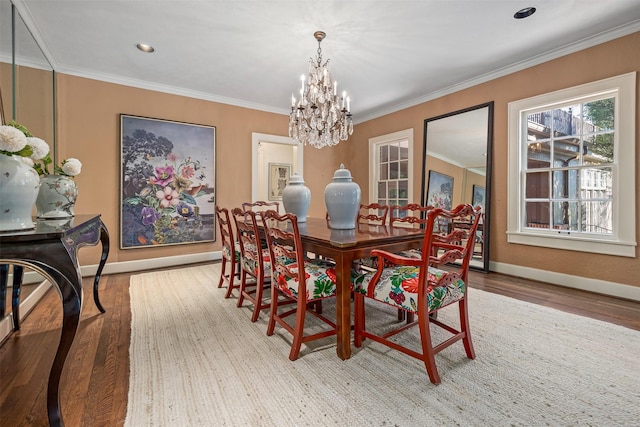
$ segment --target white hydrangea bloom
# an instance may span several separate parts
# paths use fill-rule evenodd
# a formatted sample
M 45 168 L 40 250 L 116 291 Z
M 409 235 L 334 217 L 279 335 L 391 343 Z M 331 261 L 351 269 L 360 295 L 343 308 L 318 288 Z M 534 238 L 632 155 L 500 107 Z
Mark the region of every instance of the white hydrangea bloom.
M 34 165 L 34 161 L 32 158 L 28 157 L 20 157 L 21 161 L 31 167 L 35 166 Z
M 43 140 L 39 138 L 35 137 L 27 137 L 27 144 L 31 147 L 32 151 L 31 159 L 38 160 L 42 159 L 48 154 L 50 149 L 47 143 Z
M 0 150 L 12 153 L 18 152 L 24 148 L 27 144 L 27 139 L 23 132 L 12 126 L 2 125 L 0 128 Z
M 71 176 L 76 176 L 81 172 L 82 164 L 78 159 L 74 158 L 69 158 L 62 163 L 61 168 L 66 175 Z

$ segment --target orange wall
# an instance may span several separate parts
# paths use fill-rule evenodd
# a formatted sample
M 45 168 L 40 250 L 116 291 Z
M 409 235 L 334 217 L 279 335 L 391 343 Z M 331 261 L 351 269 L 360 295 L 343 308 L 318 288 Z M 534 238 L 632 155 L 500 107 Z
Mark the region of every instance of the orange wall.
M 358 125 L 348 146 L 347 158 L 359 159 L 352 169 L 355 180 L 363 185 L 363 193 L 367 194 L 368 171 L 367 158 L 355 154 L 367 149 L 369 138 L 411 128 L 414 132 L 414 171 L 417 171 L 414 186 L 414 200 L 419 202 L 424 132 L 424 120 L 450 112 L 491 101 L 495 102 L 494 121 L 493 174 L 490 261 L 497 262 L 632 285 L 640 287 L 640 261 L 637 249 L 635 258 L 620 257 L 535 247 L 507 243 L 507 187 L 508 103 L 514 101 L 634 71 L 640 71 L 640 32 L 569 55 L 391 114 Z M 640 165 L 639 137 L 640 131 L 640 95 L 636 94 L 636 165 Z M 636 169 L 636 189 L 640 190 L 640 167 Z M 640 218 L 640 198 L 636 198 L 636 216 Z M 637 232 L 636 241 L 640 241 L 640 221 L 636 221 Z
M 58 135 L 58 159 L 76 157 L 83 163 L 82 173 L 75 178 L 80 189 L 75 214 L 100 213 L 110 233 L 111 245 L 108 263 L 208 252 L 221 249 L 219 242 L 120 250 L 119 234 L 120 174 L 120 130 L 119 113 L 206 125 L 216 126 L 216 203 L 231 208 L 251 199 L 251 148 L 252 132 L 279 135 L 287 135 L 288 118 L 282 115 L 108 83 L 58 73 L 57 80 Z M 323 151 L 305 147 L 305 175 L 313 172 L 314 179 L 305 178 L 313 193 L 310 214 L 324 216 L 324 200 L 320 197 L 338 164 L 339 147 Z M 85 248 L 79 254 L 81 264 L 97 264 L 99 248 Z
M 638 257 L 626 258 L 509 244 L 506 240 L 507 202 L 507 103 L 512 101 L 634 71 L 640 71 L 640 32 L 582 51 L 431 101 L 357 125 L 351 138 L 335 147 L 321 150 L 305 146 L 304 178 L 312 193 L 310 216 L 325 216 L 323 191 L 342 160 L 362 189 L 363 201 L 368 193 L 368 139 L 408 128 L 414 129 L 414 201 L 420 201 L 422 150 L 424 119 L 490 101 L 495 100 L 493 192 L 491 226 L 491 261 L 640 286 L 640 263 Z M 58 73 L 58 134 L 59 158 L 78 157 L 83 163 L 83 172 L 76 178 L 80 193 L 75 213 L 101 213 L 111 235 L 112 247 L 108 263 L 204 252 L 220 249 L 219 242 L 150 248 L 119 250 L 119 113 L 216 126 L 217 133 L 216 149 L 217 161 L 217 203 L 231 208 L 251 198 L 251 132 L 281 135 L 287 135 L 287 116 L 64 75 Z M 80 264 L 97 264 L 99 248 L 87 248 L 80 252 Z M 636 173 L 636 187 L 640 190 L 640 173 Z M 636 155 L 640 156 L 636 135 Z

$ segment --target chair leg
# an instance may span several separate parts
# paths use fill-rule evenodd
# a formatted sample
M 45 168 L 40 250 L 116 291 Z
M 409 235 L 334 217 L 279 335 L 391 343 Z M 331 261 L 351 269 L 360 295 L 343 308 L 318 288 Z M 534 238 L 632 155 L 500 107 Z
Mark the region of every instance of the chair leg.
M 472 342 L 471 337 L 469 325 L 468 312 L 467 307 L 466 298 L 459 301 L 459 307 L 461 331 L 465 334 L 463 339 L 463 343 L 467 357 L 470 359 L 475 359 L 475 353 Z
M 218 284 L 218 288 L 221 288 L 223 285 L 226 272 L 226 267 L 228 260 L 224 257 L 222 257 L 222 263 L 221 274 L 220 279 Z
M 418 316 L 418 324 L 420 332 L 423 357 L 423 361 L 430 380 L 433 384 L 437 385 L 441 383 L 440 377 L 437 369 L 430 331 L 430 322 L 428 314 L 427 316 Z
M 295 324 L 294 329 L 293 340 L 290 353 L 289 358 L 292 362 L 298 358 L 303 340 L 303 336 L 305 320 L 306 310 L 306 302 L 299 300 L 298 299 L 297 306 Z
M 273 335 L 275 327 L 275 322 L 276 324 L 275 318 L 277 314 L 278 302 L 278 291 L 274 281 L 272 281 L 271 288 L 271 301 L 269 319 L 267 329 L 267 335 L 269 336 Z
M 234 286 L 234 276 L 231 274 L 228 277 L 229 285 L 226 293 L 225 298 L 231 298 L 233 289 L 240 288 L 241 286 L 242 285 L 238 285 Z M 244 282 L 244 277 L 241 276 L 241 284 L 243 280 Z M 232 266 L 232 271 L 231 273 L 233 273 L 234 268 Z
M 263 305 L 264 280 L 264 278 L 257 279 L 255 297 L 253 312 L 251 318 L 251 322 L 256 322 L 258 318 Z

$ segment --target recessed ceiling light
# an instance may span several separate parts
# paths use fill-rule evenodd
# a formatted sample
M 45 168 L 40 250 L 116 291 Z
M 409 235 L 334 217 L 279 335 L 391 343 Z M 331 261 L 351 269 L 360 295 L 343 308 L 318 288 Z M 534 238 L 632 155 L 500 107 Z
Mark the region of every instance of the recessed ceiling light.
M 146 44 L 140 43 L 139 42 L 136 46 L 138 49 L 144 52 L 149 53 L 154 52 L 155 49 L 151 46 Z
M 527 7 L 518 11 L 514 14 L 514 18 L 517 19 L 523 19 L 528 17 L 532 15 L 536 12 L 536 8 L 534 7 Z

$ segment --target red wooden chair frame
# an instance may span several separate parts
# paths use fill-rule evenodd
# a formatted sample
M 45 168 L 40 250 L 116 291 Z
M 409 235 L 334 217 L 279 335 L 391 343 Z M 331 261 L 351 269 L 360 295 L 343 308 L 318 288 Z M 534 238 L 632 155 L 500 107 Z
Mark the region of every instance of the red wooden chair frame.
M 315 310 L 311 307 L 320 307 L 320 302 L 328 297 L 316 298 L 307 298 L 307 263 L 321 263 L 326 266 L 332 264 L 325 260 L 309 260 L 305 258 L 298 226 L 297 217 L 292 214 L 279 215 L 275 210 L 267 210 L 262 216 L 263 224 L 272 262 L 271 300 L 270 315 L 267 331 L 267 335 L 273 335 L 276 323 L 293 335 L 289 359 L 293 361 L 298 358 L 302 344 L 311 341 L 336 335 L 337 331 L 335 323 L 321 314 L 321 309 Z M 308 312 L 331 327 L 330 329 L 304 336 L 305 317 Z M 279 288 L 277 280 L 286 280 L 286 278 L 294 278 L 298 284 L 297 296 L 286 294 Z M 278 312 L 278 307 L 287 302 L 294 302 L 296 306 L 284 312 Z M 288 317 L 295 314 L 295 322 L 292 327 L 284 319 Z M 297 266 L 297 273 L 291 270 L 292 260 Z M 334 292 L 330 297 L 335 296 L 335 286 Z M 333 279 L 335 285 L 335 274 Z
M 222 246 L 222 266 L 220 279 L 218 284 L 218 288 L 223 287 L 224 283 L 227 282 L 227 291 L 224 298 L 229 298 L 232 294 L 233 289 L 239 289 L 240 285 L 234 285 L 234 279 L 237 273 L 236 269 L 238 261 L 236 258 L 235 239 L 232 224 L 229 216 L 229 212 L 227 208 L 222 208 L 216 205 L 215 210 L 219 226 Z M 230 270 L 227 274 L 227 265 L 229 265 Z
M 480 217 L 480 209 L 474 210 L 470 204 L 457 206 L 452 212 L 441 209 L 431 209 L 427 214 L 427 223 L 421 254 L 431 254 L 420 259 L 407 258 L 381 250 L 373 250 L 372 254 L 379 257 L 378 268 L 367 285 L 366 294 L 355 292 L 354 310 L 355 314 L 354 341 L 356 347 L 361 347 L 364 339 L 369 338 L 423 361 L 431 382 L 437 384 L 441 383 L 435 360 L 435 355 L 456 342 L 462 340 L 466 354 L 469 359 L 475 358 L 470 332 L 467 303 L 469 262 L 473 253 L 474 238 Z M 385 268 L 385 261 L 400 266 L 413 266 L 419 268 L 416 307 L 411 312 L 417 314 L 417 320 L 408 324 L 404 324 L 385 334 L 378 335 L 365 328 L 365 297 L 382 303 L 386 303 L 374 297 L 375 289 Z M 451 283 L 459 284 L 458 280 L 464 281 L 464 292 L 456 299 L 430 311 L 428 296 L 433 288 L 444 287 Z M 440 219 L 454 220 L 459 218 L 471 218 L 472 224 L 469 230 L 462 231 L 468 237 L 464 246 L 460 244 L 461 232 L 457 230 L 446 236 L 437 236 L 434 232 L 435 226 Z M 415 351 L 390 340 L 389 338 L 415 325 L 419 326 L 422 352 Z M 444 308 L 458 303 L 458 308 L 460 327 L 455 327 L 447 324 L 430 315 Z M 430 323 L 438 326 L 451 333 L 451 337 L 434 346 L 429 327 Z M 432 274 L 428 274 L 431 266 L 445 271 L 444 275 L 437 280 Z M 459 264 L 452 263 L 459 260 Z

